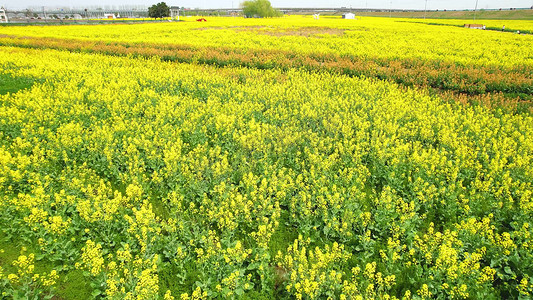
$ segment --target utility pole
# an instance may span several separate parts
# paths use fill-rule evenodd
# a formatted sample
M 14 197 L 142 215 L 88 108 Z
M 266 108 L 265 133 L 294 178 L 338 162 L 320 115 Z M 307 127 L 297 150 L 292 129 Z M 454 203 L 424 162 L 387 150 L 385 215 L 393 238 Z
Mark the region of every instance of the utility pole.
M 390 13 L 389 18 L 393 17 L 392 16 L 392 0 L 390 2 L 390 7 L 389 11 Z
M 424 17 L 424 21 L 426 19 L 427 5 L 428 0 L 425 0 L 425 4 Z
M 45 8 L 46 7 L 42 6 L 43 16 L 45 23 L 47 22 L 47 16 L 46 15 Z
M 476 13 L 478 4 L 478 0 L 476 0 L 476 2 L 474 12 L 474 23 L 476 19 Z

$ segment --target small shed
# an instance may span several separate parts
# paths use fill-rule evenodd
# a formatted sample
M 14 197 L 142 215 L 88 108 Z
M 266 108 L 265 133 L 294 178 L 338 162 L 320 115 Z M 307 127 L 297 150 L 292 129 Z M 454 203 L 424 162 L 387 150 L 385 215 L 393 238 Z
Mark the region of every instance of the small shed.
M 465 24 L 464 26 L 465 28 L 478 29 L 484 29 L 484 28 L 483 24 Z
M 342 16 L 343 19 L 355 19 L 355 14 L 351 13 L 344 13 Z
M 170 9 L 170 14 L 171 20 L 177 19 L 179 22 L 180 18 L 180 7 L 176 6 L 171 6 Z
M 117 17 L 116 15 L 111 13 L 112 14 L 104 14 L 104 18 L 109 19 L 116 19 Z

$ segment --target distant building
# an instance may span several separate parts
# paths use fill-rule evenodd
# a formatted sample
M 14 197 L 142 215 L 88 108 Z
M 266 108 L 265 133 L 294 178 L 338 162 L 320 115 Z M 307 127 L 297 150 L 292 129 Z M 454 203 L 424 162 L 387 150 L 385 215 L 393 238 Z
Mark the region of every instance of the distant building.
M 351 13 L 346 13 L 342 15 L 342 18 L 345 19 L 355 19 L 355 14 Z
M 104 14 L 104 18 L 111 19 L 115 19 L 117 18 L 115 14 Z

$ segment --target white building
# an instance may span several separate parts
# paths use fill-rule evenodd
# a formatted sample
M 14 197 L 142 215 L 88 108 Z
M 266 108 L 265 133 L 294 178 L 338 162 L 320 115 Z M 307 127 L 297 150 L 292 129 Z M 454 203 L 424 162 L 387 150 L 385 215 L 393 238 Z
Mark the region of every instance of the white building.
M 342 15 L 342 18 L 345 19 L 355 19 L 355 14 L 351 13 L 346 13 Z
M 171 20 L 177 19 L 179 22 L 180 18 L 180 7 L 176 6 L 171 6 L 170 9 L 171 16 Z

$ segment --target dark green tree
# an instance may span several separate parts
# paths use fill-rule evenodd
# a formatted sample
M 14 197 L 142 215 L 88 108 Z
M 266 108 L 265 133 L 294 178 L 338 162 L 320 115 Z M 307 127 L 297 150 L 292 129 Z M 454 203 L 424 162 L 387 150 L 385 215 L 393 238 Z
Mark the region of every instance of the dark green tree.
M 250 0 L 242 2 L 241 6 L 242 4 L 243 14 L 247 17 L 260 17 L 264 18 L 271 17 L 278 17 L 282 15 L 280 11 L 272 7 L 269 0 Z
M 153 5 L 149 8 L 148 13 L 150 18 L 160 18 L 169 17 L 170 15 L 170 9 L 165 2 L 160 2 L 160 3 Z

